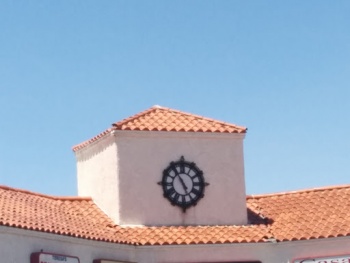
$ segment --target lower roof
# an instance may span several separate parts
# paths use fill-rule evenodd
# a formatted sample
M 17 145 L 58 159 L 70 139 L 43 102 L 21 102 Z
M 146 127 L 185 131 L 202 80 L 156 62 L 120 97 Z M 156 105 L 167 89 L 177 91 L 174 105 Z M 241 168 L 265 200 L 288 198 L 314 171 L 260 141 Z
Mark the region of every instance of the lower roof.
M 250 224 L 241 226 L 236 225 L 224 226 L 156 226 L 152 227 L 142 226 L 135 227 L 115 225 L 113 221 L 97 207 L 91 198 L 69 197 L 55 197 L 7 187 L 0 185 L 0 225 L 85 239 L 133 245 L 168 245 L 193 244 L 249 243 L 268 242 L 273 238 L 278 242 L 286 241 L 301 240 L 346 236 L 350 235 L 350 185 L 273 194 L 252 196 L 247 196 L 247 211 Z

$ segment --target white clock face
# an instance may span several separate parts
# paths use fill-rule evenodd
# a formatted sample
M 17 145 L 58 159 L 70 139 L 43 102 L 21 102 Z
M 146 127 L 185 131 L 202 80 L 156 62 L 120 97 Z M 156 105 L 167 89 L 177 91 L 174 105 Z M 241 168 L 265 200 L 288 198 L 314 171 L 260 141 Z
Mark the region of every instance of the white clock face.
M 169 166 L 163 171 L 163 177 L 161 182 L 159 182 L 163 187 L 163 195 L 170 201 L 172 205 L 176 205 L 182 207 L 184 213 L 188 207 L 196 205 L 198 200 L 204 196 L 204 189 L 208 184 L 204 182 L 203 172 L 193 163 L 185 161 L 183 157 L 178 161 L 176 162 L 171 162 Z
M 189 193 L 192 190 L 193 184 L 192 180 L 188 174 L 183 173 L 179 173 L 178 175 L 173 178 L 173 187 L 175 191 L 176 192 L 181 195 L 185 195 Z

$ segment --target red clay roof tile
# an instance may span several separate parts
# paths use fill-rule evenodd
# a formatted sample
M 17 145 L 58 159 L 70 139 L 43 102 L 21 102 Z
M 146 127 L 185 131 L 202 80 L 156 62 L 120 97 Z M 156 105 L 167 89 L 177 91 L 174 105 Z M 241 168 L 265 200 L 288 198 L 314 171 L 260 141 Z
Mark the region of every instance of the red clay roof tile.
M 350 235 L 350 185 L 343 186 L 314 189 L 279 194 L 259 196 L 253 196 L 248 198 L 248 204 L 252 203 L 252 207 L 267 219 L 270 231 L 274 238 L 279 241 L 300 240 L 341 236 L 346 236 Z
M 247 202 L 250 225 L 242 226 L 177 226 L 143 227 L 118 226 L 99 209 L 90 198 L 69 198 L 48 196 L 2 186 L 0 188 L 0 225 L 80 238 L 126 244 L 141 245 L 211 244 L 234 243 L 245 243 L 266 242 L 274 238 L 277 242 L 286 241 L 315 239 L 350 235 L 350 186 L 334 187 L 268 195 L 252 196 L 247 197 Z
M 151 131 L 174 131 L 197 132 L 213 132 L 236 133 L 242 133 L 246 132 L 246 128 L 197 115 L 192 114 L 168 108 L 158 106 L 154 106 L 149 109 L 135 115 L 113 124 L 116 130 L 128 130 Z
M 247 128 L 219 121 L 201 116 L 188 113 L 168 108 L 158 106 L 154 106 L 149 109 L 125 119 L 112 124 L 112 128 L 106 130 L 100 134 L 84 142 L 73 147 L 73 151 L 76 151 L 92 143 L 105 136 L 114 130 L 135 131 L 161 131 L 184 132 L 200 132 L 223 133 L 245 133 Z

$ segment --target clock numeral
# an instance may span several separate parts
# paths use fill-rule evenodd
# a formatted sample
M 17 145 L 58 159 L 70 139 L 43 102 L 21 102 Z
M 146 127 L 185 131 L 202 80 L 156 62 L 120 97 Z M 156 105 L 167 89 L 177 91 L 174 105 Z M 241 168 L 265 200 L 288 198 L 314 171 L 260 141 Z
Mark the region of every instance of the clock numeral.
M 195 188 L 192 188 L 191 192 L 197 196 L 201 196 L 199 195 L 201 194 L 199 190 Z
M 181 203 L 185 203 L 185 196 L 184 195 L 180 195 L 178 201 Z
M 193 171 L 194 173 L 195 174 L 191 173 L 190 174 L 190 175 L 192 179 L 197 178 L 199 178 L 199 174 Z
M 178 168 L 174 166 L 173 168 L 172 166 L 172 169 L 174 172 L 175 173 L 173 177 L 176 177 L 179 173 L 177 169 Z
M 172 188 L 173 184 L 173 181 L 169 182 L 164 183 L 164 185 L 168 187 L 171 186 Z
M 174 178 L 176 175 L 176 172 L 173 170 L 175 169 L 168 169 L 163 171 L 163 176 L 170 177 L 170 178 Z M 174 171 L 175 173 L 173 173 L 171 172 Z
M 185 173 L 185 168 L 184 164 L 180 164 L 180 173 Z
M 191 194 L 187 194 L 186 197 L 188 197 L 189 201 L 187 202 L 191 202 L 193 200 L 193 196 L 192 198 Z
M 175 190 L 172 186 L 172 188 L 166 190 L 165 195 L 164 193 L 165 197 L 173 195 L 175 192 Z
M 179 196 L 179 194 L 175 192 L 174 196 L 173 197 L 174 202 L 175 201 L 179 201 L 180 194 Z

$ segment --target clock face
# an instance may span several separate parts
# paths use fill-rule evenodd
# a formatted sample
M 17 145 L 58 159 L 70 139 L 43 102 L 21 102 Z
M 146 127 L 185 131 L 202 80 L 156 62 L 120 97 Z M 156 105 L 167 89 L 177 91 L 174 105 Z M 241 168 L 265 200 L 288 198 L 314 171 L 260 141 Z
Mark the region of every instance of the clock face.
M 164 196 L 166 198 L 170 201 L 172 205 L 176 205 L 182 208 L 184 213 L 188 207 L 193 206 L 197 204 L 198 200 L 204 197 L 204 190 L 208 183 L 206 183 L 203 176 L 203 172 L 197 167 L 195 163 L 186 161 L 182 156 L 179 161 L 171 162 L 167 168 L 163 172 L 162 182 L 157 183 L 162 185 Z

